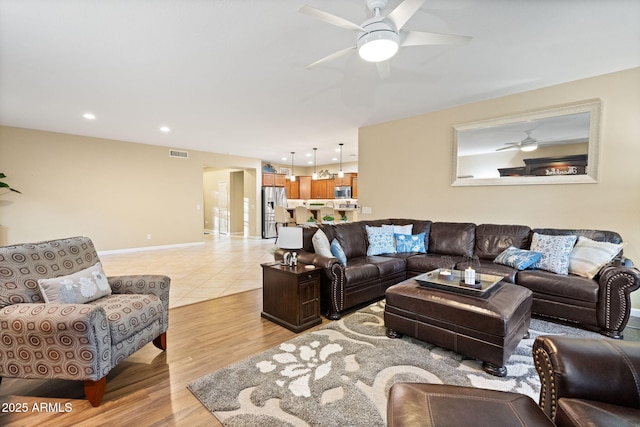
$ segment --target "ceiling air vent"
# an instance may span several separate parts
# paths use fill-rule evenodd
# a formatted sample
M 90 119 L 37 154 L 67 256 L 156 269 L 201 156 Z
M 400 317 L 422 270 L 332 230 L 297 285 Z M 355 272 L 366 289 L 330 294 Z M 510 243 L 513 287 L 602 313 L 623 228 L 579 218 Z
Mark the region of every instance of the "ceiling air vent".
M 170 151 L 170 157 L 177 158 L 188 159 L 188 153 L 187 151 L 171 150 Z

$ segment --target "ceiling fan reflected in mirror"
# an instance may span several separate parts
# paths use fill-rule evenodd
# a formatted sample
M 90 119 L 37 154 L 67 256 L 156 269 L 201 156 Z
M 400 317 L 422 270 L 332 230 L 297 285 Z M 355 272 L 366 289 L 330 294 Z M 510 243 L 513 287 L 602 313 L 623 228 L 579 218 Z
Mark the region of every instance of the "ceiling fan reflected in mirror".
M 513 142 L 505 143 L 505 147 L 499 148 L 495 151 L 500 151 L 512 149 L 520 149 L 521 151 L 528 152 L 536 150 L 539 146 L 544 145 L 551 145 L 554 141 L 546 140 L 542 141 L 532 137 L 531 134 L 535 129 L 524 130 L 526 137 L 522 140 L 518 142 Z
M 332 61 L 357 49 L 360 57 L 369 62 L 380 63 L 389 59 L 395 55 L 400 47 L 427 45 L 459 45 L 468 43 L 472 37 L 435 33 L 402 30 L 404 26 L 427 0 L 405 0 L 386 15 L 381 15 L 389 0 L 367 0 L 367 7 L 375 15 L 359 25 L 348 20 L 306 5 L 300 7 L 299 12 L 316 18 L 322 21 L 338 27 L 358 32 L 355 45 L 341 50 L 331 54 L 307 66 L 307 69 Z

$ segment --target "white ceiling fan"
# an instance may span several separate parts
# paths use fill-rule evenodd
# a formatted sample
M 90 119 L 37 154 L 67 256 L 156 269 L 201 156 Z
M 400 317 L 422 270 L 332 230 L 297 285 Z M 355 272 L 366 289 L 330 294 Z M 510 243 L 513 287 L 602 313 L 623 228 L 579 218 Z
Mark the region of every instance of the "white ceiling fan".
M 522 151 L 528 152 L 536 150 L 538 146 L 545 145 L 550 145 L 553 143 L 548 140 L 544 140 L 550 142 L 544 142 L 532 137 L 531 134 L 535 129 L 524 130 L 526 137 L 522 140 L 518 142 L 513 142 L 505 143 L 505 147 L 499 148 L 495 151 L 500 151 L 512 149 L 519 149 Z
M 308 65 L 307 69 L 332 61 L 357 49 L 360 57 L 366 61 L 380 64 L 394 56 L 400 47 L 424 45 L 458 45 L 468 43 L 471 37 L 436 33 L 411 31 L 402 30 L 404 26 L 415 13 L 419 10 L 426 0 L 405 0 L 393 10 L 386 15 L 381 13 L 387 5 L 388 0 L 367 0 L 367 8 L 375 14 L 360 25 L 348 20 L 306 5 L 300 8 L 299 12 L 312 16 L 324 22 L 346 29 L 358 32 L 355 45 L 338 51 Z M 382 77 L 386 77 L 388 73 L 388 68 L 385 72 L 385 65 L 378 66 Z

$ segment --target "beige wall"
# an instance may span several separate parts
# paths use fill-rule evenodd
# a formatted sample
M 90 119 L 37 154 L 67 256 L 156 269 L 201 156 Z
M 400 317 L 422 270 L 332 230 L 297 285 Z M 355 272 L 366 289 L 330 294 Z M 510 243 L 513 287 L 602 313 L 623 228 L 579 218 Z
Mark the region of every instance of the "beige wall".
M 640 68 L 624 71 L 514 95 L 362 128 L 359 133 L 359 205 L 372 208 L 372 215 L 361 215 L 361 219 L 393 217 L 423 218 L 439 221 L 466 221 L 478 223 L 517 223 L 537 227 L 580 228 L 613 230 L 619 232 L 627 244 L 625 254 L 640 264 L 640 107 Z M 600 97 L 602 106 L 599 183 L 593 184 L 462 187 L 450 187 L 453 125 L 503 116 Z M 640 291 L 632 294 L 635 308 L 640 308 Z
M 0 236 L 2 244 L 42 240 L 77 235 L 86 235 L 92 238 L 98 250 L 111 250 L 201 242 L 203 238 L 203 171 L 205 167 L 261 170 L 260 160 L 189 150 L 189 159 L 169 158 L 169 148 L 157 146 L 0 126 L 0 170 L 10 177 L 8 182 L 24 194 L 0 194 L 0 224 L 4 225 Z M 255 197 L 260 184 L 253 179 L 253 200 L 250 205 L 249 235 L 260 236 L 260 215 L 256 208 Z M 255 178 L 255 172 L 247 175 Z

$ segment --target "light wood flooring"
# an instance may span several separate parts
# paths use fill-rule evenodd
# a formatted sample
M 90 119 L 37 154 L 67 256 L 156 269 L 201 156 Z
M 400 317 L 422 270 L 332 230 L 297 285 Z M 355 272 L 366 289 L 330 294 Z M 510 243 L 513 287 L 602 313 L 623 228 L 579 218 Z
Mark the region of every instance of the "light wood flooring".
M 171 309 L 166 351 L 162 352 L 150 344 L 123 361 L 108 374 L 106 391 L 102 405 L 94 409 L 85 399 L 82 382 L 51 380 L 4 379 L 0 385 L 0 404 L 7 409 L 12 404 L 26 404 L 27 413 L 12 413 L 0 412 L 0 425 L 5 426 L 203 426 L 217 426 L 221 425 L 209 411 L 205 409 L 186 387 L 189 382 L 230 364 L 270 348 L 295 336 L 292 332 L 260 317 L 263 293 L 258 289 Z M 49 408 L 50 412 L 35 413 L 33 407 L 43 404 L 58 405 L 62 411 L 68 403 L 69 412 L 56 412 L 58 408 Z
M 259 263 L 271 260 L 271 256 L 263 257 L 274 242 L 215 237 L 203 248 L 186 248 L 182 251 L 171 249 L 173 257 L 165 255 L 164 250 L 114 256 L 120 264 L 110 263 L 112 255 L 101 257 L 108 274 L 127 274 L 129 268 L 135 272 L 167 272 L 171 276 L 177 273 L 185 287 L 184 294 L 170 294 L 176 300 L 169 313 L 168 348 L 163 352 L 149 344 L 118 365 L 108 374 L 106 392 L 101 406 L 94 408 L 85 400 L 82 382 L 54 380 L 33 380 L 5 378 L 0 385 L 0 426 L 190 426 L 221 426 L 211 413 L 205 409 L 186 387 L 189 382 L 232 363 L 270 348 L 295 336 L 293 332 L 260 317 L 262 305 L 261 274 L 253 278 L 258 289 L 243 290 L 244 281 L 239 278 L 253 273 L 244 264 L 252 261 L 261 273 Z M 203 301 L 207 297 L 199 296 L 201 302 L 175 306 L 176 302 L 190 293 L 186 277 L 192 277 L 195 289 L 206 283 L 219 283 L 229 295 Z M 212 277 L 225 271 L 228 280 L 239 285 L 235 289 Z M 138 264 L 148 268 L 123 267 L 127 264 L 126 258 L 133 260 L 138 257 L 145 260 Z M 224 268 L 207 270 L 207 263 L 224 262 Z M 233 256 L 220 254 L 225 261 L 216 261 L 211 253 L 232 252 Z M 182 272 L 174 257 L 183 258 L 185 266 Z M 199 256 L 206 258 L 207 262 L 194 259 Z M 237 266 L 237 275 L 232 273 L 232 266 Z M 160 267 L 151 260 L 155 256 Z M 15 412 L 24 407 L 26 412 Z M 44 405 L 42 412 L 36 411 Z

